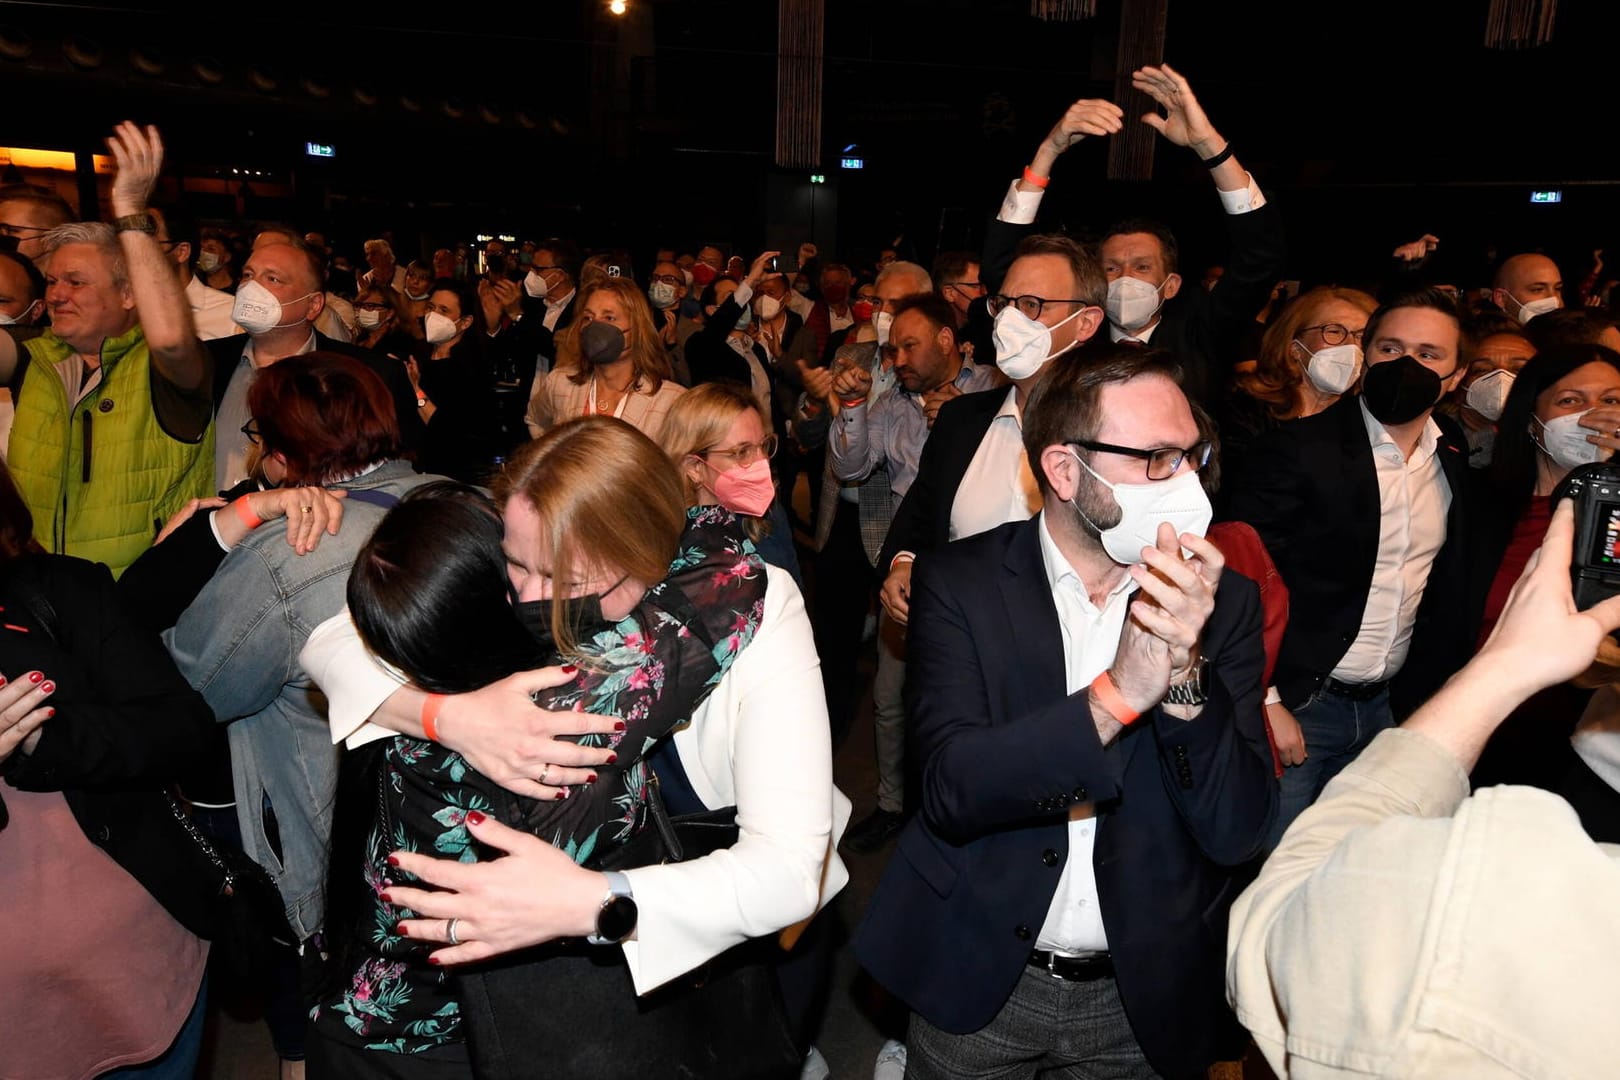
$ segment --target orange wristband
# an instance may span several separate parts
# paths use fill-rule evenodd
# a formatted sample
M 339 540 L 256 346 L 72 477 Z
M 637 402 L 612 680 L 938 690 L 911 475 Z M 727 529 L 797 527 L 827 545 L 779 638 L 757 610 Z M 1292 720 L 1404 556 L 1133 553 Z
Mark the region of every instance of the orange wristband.
M 1096 677 L 1090 685 L 1090 689 L 1098 698 L 1102 704 L 1122 726 L 1127 726 L 1134 722 L 1141 715 L 1127 704 L 1109 673 L 1105 671 Z
M 1043 190 L 1047 188 L 1050 182 L 1050 178 L 1041 176 L 1037 174 L 1028 166 L 1023 169 L 1022 179 L 1026 182 Z
M 425 737 L 429 740 L 436 743 L 440 741 L 437 726 L 438 714 L 444 700 L 444 694 L 428 694 L 423 703 L 420 717 Z
M 263 524 L 263 519 L 257 516 L 250 508 L 247 495 L 243 495 L 231 504 L 234 511 L 241 522 L 251 531 Z

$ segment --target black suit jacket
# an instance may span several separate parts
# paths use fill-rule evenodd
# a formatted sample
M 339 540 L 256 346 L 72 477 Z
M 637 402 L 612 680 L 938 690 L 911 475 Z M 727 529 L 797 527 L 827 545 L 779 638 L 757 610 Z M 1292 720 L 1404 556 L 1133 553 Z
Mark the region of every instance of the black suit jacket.
M 877 566 L 884 574 L 899 551 L 917 553 L 944 545 L 949 541 L 950 518 L 957 490 L 980 445 L 1011 388 L 1004 386 L 960 396 L 942 405 L 919 459 L 918 473 L 895 513 Z
M 425 430 L 419 414 L 415 393 L 403 363 L 384 354 L 348 343 L 340 342 L 315 331 L 316 350 L 334 352 L 358 358 L 382 378 L 393 402 L 403 444 L 408 453 L 414 453 L 420 448 Z M 246 335 L 232 335 L 203 343 L 213 356 L 214 364 L 213 400 L 216 414 L 249 340 Z
M 1285 705 L 1294 709 L 1317 690 L 1342 659 L 1359 632 L 1376 563 L 1380 525 L 1380 499 L 1376 471 L 1359 397 L 1345 396 L 1321 414 L 1283 423 L 1260 437 L 1229 481 L 1230 502 L 1225 517 L 1249 523 L 1258 531 L 1290 592 L 1290 617 L 1273 678 Z M 1443 431 L 1437 454 L 1451 491 L 1445 542 L 1431 570 L 1418 613 L 1408 657 L 1391 690 L 1396 717 L 1406 716 L 1466 661 L 1471 653 L 1465 592 L 1469 519 L 1466 441 L 1447 419 L 1436 417 Z
M 1183 390 L 1211 412 L 1228 385 L 1243 339 L 1286 268 L 1286 242 L 1281 214 L 1273 202 L 1243 214 L 1223 214 L 1229 234 L 1229 249 L 1224 274 L 1212 290 L 1184 277 L 1179 292 L 1161 306 L 1161 320 L 1150 339 L 1151 346 L 1169 351 L 1184 368 Z M 1037 228 L 994 220 L 987 228 L 985 251 L 986 280 L 1000 281 L 1011 261 L 1018 242 Z M 980 362 L 994 362 L 993 356 Z
M 1226 913 L 1241 883 L 1231 870 L 1259 854 L 1276 810 L 1276 788 L 1260 705 L 1264 662 L 1258 589 L 1235 572 L 1224 576 L 1202 642 L 1213 673 L 1209 704 L 1188 722 L 1151 709 L 1104 748 L 1092 723 L 1085 690 L 1067 694 L 1061 631 L 1041 553 L 1037 519 L 1003 526 L 919 557 L 913 579 L 908 644 L 907 711 L 922 772 L 921 812 L 907 825 L 856 936 L 856 952 L 870 973 L 934 1025 L 957 1034 L 977 1031 L 1007 1002 L 1034 946 L 1068 856 L 1067 812 L 1073 803 L 1094 801 L 1100 817 L 1092 863 L 1120 993 L 1137 1040 L 1155 1068 L 1166 1076 L 1192 1076 L 1243 1040 L 1222 993 Z

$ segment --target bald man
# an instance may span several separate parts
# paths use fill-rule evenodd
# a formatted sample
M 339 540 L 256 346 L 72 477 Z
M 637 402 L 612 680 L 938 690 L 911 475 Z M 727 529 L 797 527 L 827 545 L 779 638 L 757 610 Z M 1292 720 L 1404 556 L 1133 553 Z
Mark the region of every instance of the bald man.
M 1555 263 L 1544 255 L 1527 253 L 1512 256 L 1503 262 L 1493 281 L 1492 301 L 1503 310 L 1524 325 L 1536 316 L 1563 307 L 1561 275 Z

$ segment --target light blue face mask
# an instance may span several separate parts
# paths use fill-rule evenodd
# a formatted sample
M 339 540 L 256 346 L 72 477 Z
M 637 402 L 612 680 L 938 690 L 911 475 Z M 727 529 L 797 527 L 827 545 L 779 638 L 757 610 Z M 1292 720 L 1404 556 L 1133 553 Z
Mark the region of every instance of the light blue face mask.
M 751 326 L 753 318 L 753 314 L 751 310 L 745 308 L 735 325 L 736 329 L 745 331 Z

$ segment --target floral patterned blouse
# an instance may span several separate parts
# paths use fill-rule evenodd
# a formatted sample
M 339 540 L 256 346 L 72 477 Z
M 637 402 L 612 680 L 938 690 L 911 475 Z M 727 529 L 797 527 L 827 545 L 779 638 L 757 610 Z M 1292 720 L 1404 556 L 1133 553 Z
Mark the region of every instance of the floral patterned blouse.
M 668 577 L 649 591 L 631 616 L 580 644 L 589 659 L 574 682 L 542 693 L 536 703 L 546 709 L 584 711 L 624 719 L 624 732 L 580 737 L 580 743 L 619 749 L 617 763 L 598 768 L 598 781 L 559 802 L 519 798 L 471 769 L 459 754 L 435 743 L 398 735 L 386 748 L 378 794 L 378 818 L 369 837 L 364 873 L 370 897 L 361 930 L 363 961 L 341 994 L 317 1007 L 312 1015 L 323 1031 L 373 1050 L 412 1054 L 461 1040 L 461 1018 L 451 974 L 426 963 L 427 945 L 398 936 L 395 924 L 414 913 L 380 899 L 392 850 L 423 851 L 471 862 L 487 856 L 464 827 L 467 813 L 475 809 L 544 838 L 583 864 L 602 846 L 622 843 L 643 825 L 647 781 L 646 752 L 704 700 L 752 638 L 763 613 L 766 577 L 763 565 L 733 514 L 719 507 L 693 507 Z

